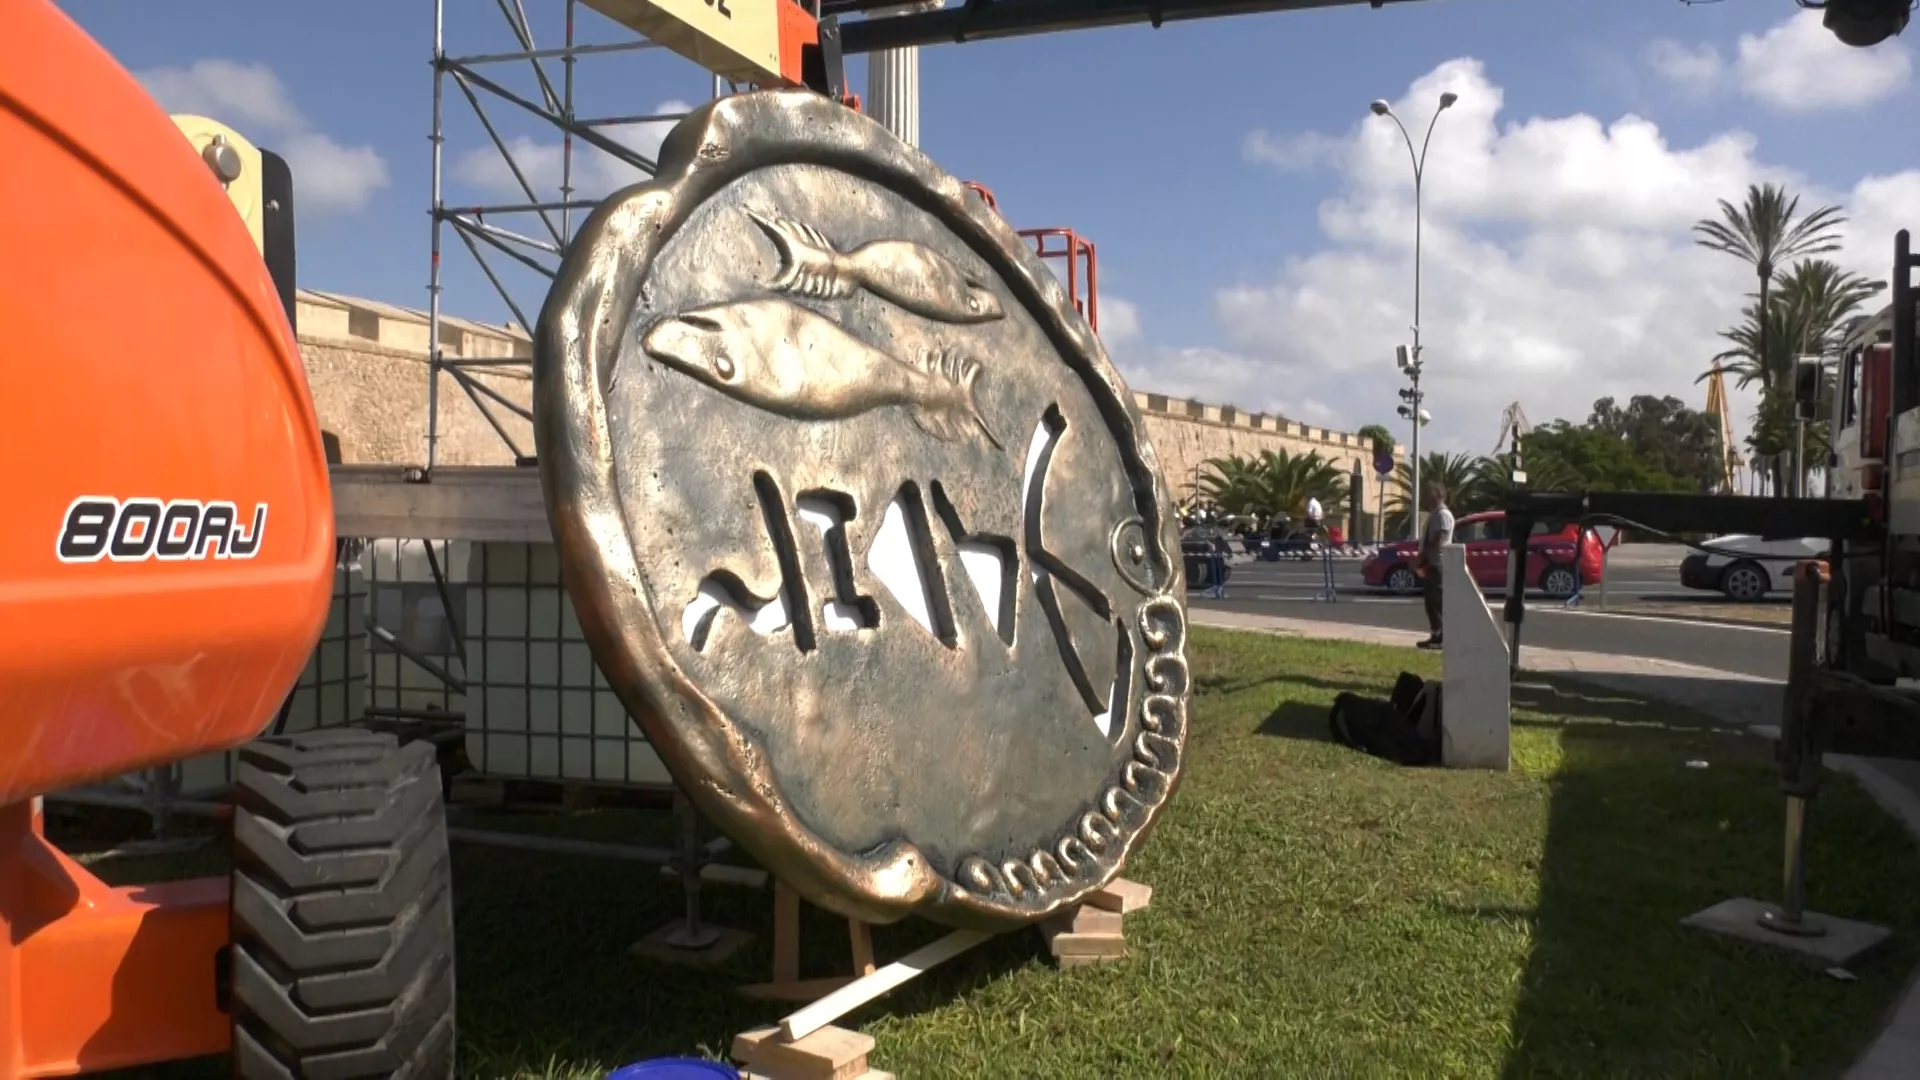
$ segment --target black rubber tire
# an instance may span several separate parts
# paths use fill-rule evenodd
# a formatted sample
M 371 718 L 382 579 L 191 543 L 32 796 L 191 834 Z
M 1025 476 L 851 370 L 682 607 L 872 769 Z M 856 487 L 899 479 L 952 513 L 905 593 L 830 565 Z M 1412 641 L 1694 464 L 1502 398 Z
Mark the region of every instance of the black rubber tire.
M 455 1015 L 452 889 L 444 797 L 433 745 L 422 741 L 401 745 L 393 735 L 338 728 L 259 740 L 239 751 L 233 831 L 231 985 L 234 1074 L 244 1080 L 357 1080 L 376 1077 L 447 1080 L 454 1076 Z
M 1401 564 L 1390 569 L 1384 579 L 1384 583 L 1389 590 L 1397 595 L 1415 595 L 1421 591 L 1421 580 L 1409 565 Z
M 1570 598 L 1579 591 L 1579 573 L 1571 564 L 1549 563 L 1543 567 L 1538 580 L 1545 595 L 1552 599 L 1563 600 Z M 1559 584 L 1558 588 L 1547 588 L 1550 581 Z
M 1763 599 L 1771 589 L 1772 584 L 1767 570 L 1755 561 L 1741 560 L 1731 564 L 1721 572 L 1720 589 L 1728 599 L 1737 602 L 1753 602 Z M 1751 590 L 1742 586 L 1751 584 Z

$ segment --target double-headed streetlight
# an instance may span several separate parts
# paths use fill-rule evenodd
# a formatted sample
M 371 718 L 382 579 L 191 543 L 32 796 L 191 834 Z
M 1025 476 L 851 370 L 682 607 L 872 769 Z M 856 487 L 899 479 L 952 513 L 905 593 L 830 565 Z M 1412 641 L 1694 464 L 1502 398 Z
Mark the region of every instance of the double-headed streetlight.
M 1399 392 L 1405 404 L 1397 411 L 1412 422 L 1410 534 L 1417 539 L 1419 534 L 1420 468 L 1419 445 L 1420 430 L 1428 415 L 1421 407 L 1424 396 L 1419 386 L 1421 369 L 1420 318 L 1421 293 L 1422 193 L 1425 155 L 1440 114 L 1457 102 L 1458 94 L 1448 91 L 1440 95 L 1438 108 L 1431 119 L 1419 150 L 1415 151 L 1409 132 L 1385 99 L 1371 102 L 1372 114 L 1392 119 L 1403 135 L 1413 167 L 1416 201 L 1416 248 L 1415 252 L 1413 341 L 1409 355 L 1402 349 L 1401 365 L 1410 381 L 1410 387 Z

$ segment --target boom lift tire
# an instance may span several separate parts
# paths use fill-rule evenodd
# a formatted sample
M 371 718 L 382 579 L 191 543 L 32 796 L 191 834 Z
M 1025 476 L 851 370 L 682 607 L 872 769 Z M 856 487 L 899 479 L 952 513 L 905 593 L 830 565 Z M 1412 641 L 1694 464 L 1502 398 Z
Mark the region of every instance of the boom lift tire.
M 231 985 L 234 1073 L 244 1080 L 393 1078 L 447 1080 L 454 1076 L 455 1026 L 454 935 L 450 860 L 442 786 L 433 746 L 425 741 L 402 744 L 391 734 L 338 728 L 256 740 L 239 753 L 233 831 Z

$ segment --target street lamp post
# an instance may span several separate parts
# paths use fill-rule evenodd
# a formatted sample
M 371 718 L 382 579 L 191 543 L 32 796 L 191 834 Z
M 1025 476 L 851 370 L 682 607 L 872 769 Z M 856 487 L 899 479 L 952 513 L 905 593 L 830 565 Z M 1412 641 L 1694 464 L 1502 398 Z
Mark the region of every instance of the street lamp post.
M 1438 116 L 1457 102 L 1458 94 L 1448 91 L 1440 95 L 1438 108 L 1431 119 L 1419 150 L 1415 151 L 1409 132 L 1386 100 L 1374 100 L 1370 107 L 1373 114 L 1391 119 L 1402 133 L 1413 165 L 1416 201 L 1416 246 L 1415 255 L 1413 339 L 1410 359 L 1405 368 L 1412 387 L 1401 392 L 1412 420 L 1412 434 L 1410 450 L 1411 482 L 1410 530 L 1413 538 L 1419 537 L 1420 467 L 1419 447 L 1421 404 L 1424 396 L 1419 387 L 1421 368 L 1420 318 L 1421 304 L 1422 228 L 1422 199 L 1425 157 Z

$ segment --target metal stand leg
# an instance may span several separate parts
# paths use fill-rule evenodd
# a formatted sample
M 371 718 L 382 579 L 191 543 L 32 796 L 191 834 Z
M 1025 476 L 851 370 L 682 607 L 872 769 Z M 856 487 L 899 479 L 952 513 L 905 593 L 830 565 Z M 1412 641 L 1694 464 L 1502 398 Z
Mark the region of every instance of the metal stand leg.
M 1766 910 L 1757 918 L 1760 925 L 1776 932 L 1801 937 L 1819 937 L 1828 931 L 1823 921 L 1806 914 L 1804 907 L 1805 834 L 1808 799 L 1798 795 L 1789 795 L 1786 800 L 1785 839 L 1783 878 L 1783 902 L 1779 907 Z
M 146 811 L 150 819 L 150 840 L 165 841 L 170 826 L 171 810 L 171 798 L 170 783 L 172 770 L 170 766 L 158 766 L 146 770 Z
M 675 860 L 684 893 L 686 909 L 683 923 L 662 937 L 662 942 L 674 948 L 690 950 L 705 949 L 717 942 L 721 935 L 718 929 L 702 925 L 700 909 L 701 889 L 701 870 L 705 860 L 705 850 L 699 839 L 699 817 L 683 792 L 676 789 L 674 796 L 674 811 L 680 826 L 680 850 Z
M 1782 904 L 1762 911 L 1757 921 L 1769 930 L 1797 937 L 1817 937 L 1826 934 L 1826 925 L 1804 911 L 1805 838 L 1808 806 L 1819 787 L 1824 769 L 1822 750 L 1824 745 L 1817 728 L 1822 718 L 1814 715 L 1812 687 L 1827 574 L 1823 565 L 1810 562 L 1797 568 L 1794 576 L 1793 619 L 1788 678 L 1783 705 L 1782 725 L 1776 752 L 1781 769 L 1781 787 L 1786 800 Z

